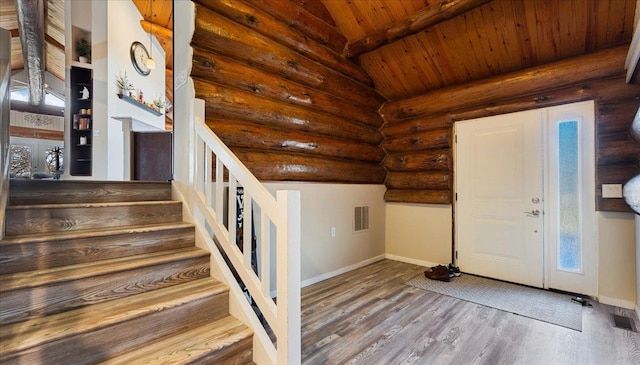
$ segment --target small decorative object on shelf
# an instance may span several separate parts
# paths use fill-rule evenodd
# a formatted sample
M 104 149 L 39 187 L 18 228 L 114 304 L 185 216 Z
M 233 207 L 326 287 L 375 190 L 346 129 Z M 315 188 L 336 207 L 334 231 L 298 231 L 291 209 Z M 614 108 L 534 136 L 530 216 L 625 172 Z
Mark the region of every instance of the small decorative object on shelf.
M 90 97 L 90 93 L 87 87 L 85 85 L 81 91 L 81 99 L 84 100 L 88 100 Z
M 76 44 L 76 50 L 78 54 L 79 61 L 83 63 L 88 63 L 91 52 L 91 46 L 89 42 L 83 37 L 78 40 Z
M 132 90 L 136 89 L 135 88 L 133 84 L 128 78 L 126 71 L 124 71 L 124 75 L 120 74 L 121 75 L 116 76 L 116 86 L 118 87 L 119 93 L 119 94 L 123 95 L 130 96 Z

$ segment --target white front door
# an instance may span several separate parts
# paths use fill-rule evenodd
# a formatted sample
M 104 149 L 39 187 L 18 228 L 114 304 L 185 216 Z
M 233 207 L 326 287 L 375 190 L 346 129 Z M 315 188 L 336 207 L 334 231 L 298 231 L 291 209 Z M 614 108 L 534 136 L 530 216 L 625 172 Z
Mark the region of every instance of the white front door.
M 543 215 L 542 114 L 539 110 L 504 115 L 456 123 L 456 191 L 457 195 L 456 214 L 458 264 L 463 272 L 539 287 L 543 287 Z
M 588 101 L 572 104 L 478 119 L 456 123 L 455 173 L 456 195 L 456 235 L 457 263 L 464 272 L 530 285 L 589 295 L 595 295 L 597 222 L 595 217 L 594 136 L 594 102 Z

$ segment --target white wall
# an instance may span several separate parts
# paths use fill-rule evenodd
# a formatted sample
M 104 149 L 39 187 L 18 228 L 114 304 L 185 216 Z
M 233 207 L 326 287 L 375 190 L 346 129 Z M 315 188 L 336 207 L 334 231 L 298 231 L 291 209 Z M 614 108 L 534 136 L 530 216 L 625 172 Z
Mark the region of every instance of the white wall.
M 385 252 L 385 208 L 384 197 L 385 187 L 380 185 L 329 184 L 314 183 L 265 183 L 266 188 L 274 194 L 278 190 L 298 190 L 301 194 L 301 217 L 302 223 L 301 246 L 301 275 L 302 285 L 305 286 L 350 270 L 382 259 Z M 353 233 L 353 208 L 358 205 L 369 205 L 370 227 L 368 231 Z M 331 238 L 331 227 L 335 227 L 336 236 Z
M 93 96 L 93 175 L 90 179 L 99 180 L 121 180 L 124 176 L 122 123 L 110 117 L 132 117 L 164 130 L 164 116 L 156 116 L 142 109 L 121 100 L 117 97 L 116 76 L 126 71 L 128 77 L 136 87 L 144 92 L 144 100 L 151 101 L 165 94 L 165 54 L 159 42 L 153 36 L 151 50 L 149 34 L 143 30 L 140 24 L 142 17 L 132 1 L 68 1 L 65 9 L 71 14 L 71 19 L 66 22 L 67 29 L 72 29 L 72 24 L 91 32 L 92 51 L 91 56 L 91 66 L 93 70 L 94 85 Z M 152 54 L 158 67 L 147 76 L 142 76 L 135 71 L 130 59 L 130 48 L 133 41 L 140 41 Z M 66 57 L 68 66 L 73 61 L 72 54 L 73 47 L 68 47 Z M 73 44 L 72 37 L 68 34 L 66 38 L 67 44 Z M 67 133 L 65 143 L 69 142 Z M 70 120 L 67 112 L 66 120 Z
M 416 204 L 386 203 L 386 256 L 390 258 L 429 267 L 438 264 L 446 264 L 451 262 L 452 228 L 452 211 L 450 205 L 430 205 Z
M 142 29 L 140 22 L 143 18 L 132 1 L 107 1 L 107 18 L 108 40 L 107 53 L 108 57 L 106 79 L 100 80 L 100 84 L 105 86 L 107 91 L 108 108 L 107 143 L 108 169 L 107 179 L 112 180 L 122 180 L 124 176 L 124 168 L 123 159 L 126 155 L 123 150 L 123 141 L 122 122 L 111 117 L 131 117 L 163 130 L 165 122 L 164 116 L 156 116 L 136 106 L 120 100 L 117 95 L 118 91 L 115 81 L 115 77 L 125 72 L 137 90 L 143 90 L 144 100 L 150 102 L 161 97 L 165 98 L 165 53 L 156 38 L 152 36 L 152 45 L 150 49 L 149 34 Z M 130 46 L 135 40 L 143 43 L 156 62 L 157 68 L 146 76 L 140 75 L 133 67 L 130 57 Z
M 628 213 L 598 212 L 599 246 L 599 265 L 598 294 L 600 302 L 632 309 L 635 308 L 637 283 L 636 282 L 636 243 L 634 214 Z
M 640 229 L 640 215 L 635 214 L 635 230 L 636 234 L 635 238 L 636 260 L 636 308 L 635 306 L 637 316 L 640 320 L 640 233 L 639 235 Z

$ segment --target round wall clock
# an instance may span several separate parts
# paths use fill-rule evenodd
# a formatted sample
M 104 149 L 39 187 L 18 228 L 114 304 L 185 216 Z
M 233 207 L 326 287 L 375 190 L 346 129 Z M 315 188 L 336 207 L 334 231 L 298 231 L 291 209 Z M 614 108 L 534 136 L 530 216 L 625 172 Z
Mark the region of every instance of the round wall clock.
M 151 70 L 147 66 L 147 61 L 149 57 L 149 54 L 145 46 L 141 43 L 137 41 L 134 41 L 131 46 L 130 51 L 131 60 L 134 67 L 137 72 L 144 76 L 148 76 Z

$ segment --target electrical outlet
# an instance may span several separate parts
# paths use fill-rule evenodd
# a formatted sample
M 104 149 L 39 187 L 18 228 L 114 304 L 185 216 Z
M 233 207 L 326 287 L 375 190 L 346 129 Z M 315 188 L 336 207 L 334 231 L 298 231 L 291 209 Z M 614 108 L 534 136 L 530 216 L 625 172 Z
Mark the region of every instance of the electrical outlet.
M 331 237 L 334 238 L 336 237 L 336 227 L 331 227 L 330 234 L 331 232 Z
M 622 198 L 622 184 L 602 184 L 602 197 L 605 198 Z

